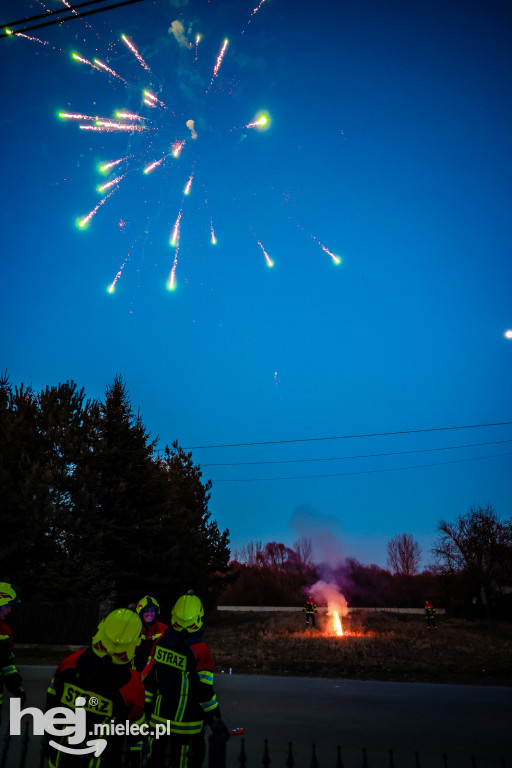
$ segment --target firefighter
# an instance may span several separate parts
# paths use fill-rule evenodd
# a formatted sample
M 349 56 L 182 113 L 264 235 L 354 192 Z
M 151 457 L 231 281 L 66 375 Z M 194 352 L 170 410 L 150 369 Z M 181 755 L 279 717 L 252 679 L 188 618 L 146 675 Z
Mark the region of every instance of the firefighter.
M 1 708 L 3 701 L 3 692 L 4 686 L 12 696 L 20 697 L 22 706 L 26 700 L 26 694 L 22 686 L 22 679 L 14 664 L 13 641 L 12 631 L 5 621 L 5 619 L 11 611 L 12 605 L 20 602 L 17 589 L 7 582 L 0 582 L 0 718 L 1 716 Z
M 314 628 L 315 624 L 315 614 L 317 610 L 317 607 L 311 595 L 307 599 L 303 607 L 303 611 L 305 612 L 306 628 Z
M 432 628 L 437 629 L 436 619 L 435 614 L 435 607 L 426 599 L 425 605 L 425 609 L 427 629 L 431 629 Z
M 141 672 L 147 663 L 152 649 L 156 640 L 161 638 L 167 628 L 167 625 L 159 621 L 160 607 L 157 601 L 152 597 L 147 595 L 142 598 L 138 602 L 135 609 L 142 621 L 143 626 L 141 643 L 137 648 L 132 664 L 133 668 Z
M 146 717 L 150 722 L 151 731 L 158 725 L 170 728 L 170 735 L 159 739 L 149 739 L 150 768 L 159 768 L 163 765 L 165 752 L 170 750 L 171 768 L 201 768 L 205 753 L 205 728 L 208 723 L 216 740 L 225 743 L 229 737 L 228 731 L 221 717 L 219 704 L 213 686 L 213 665 L 210 651 L 203 639 L 204 610 L 201 601 L 192 591 L 178 598 L 172 610 L 171 625 L 155 644 L 148 663 L 142 674 L 142 679 L 146 689 Z
M 86 734 L 85 743 L 95 735 L 95 726 L 102 724 L 112 726 L 118 723 L 125 724 L 127 720 L 140 726 L 143 722 L 144 690 L 139 673 L 131 668 L 131 663 L 140 640 L 142 625 L 140 618 L 130 608 L 116 609 L 101 621 L 89 647 L 75 652 L 63 660 L 57 668 L 47 692 L 47 709 L 64 706 L 75 709 L 79 706 L 86 711 Z M 88 755 L 87 764 L 97 768 L 119 768 L 125 743 L 124 735 L 98 732 L 97 737 L 106 738 L 107 744 L 100 756 Z M 48 746 L 48 757 L 50 768 L 65 768 L 82 765 L 80 761 L 84 759 L 80 754 L 72 754 L 72 750 L 78 747 L 70 745 L 65 735 L 59 741 L 63 751 Z M 134 756 L 134 762 L 138 763 L 141 755 L 138 751 Z M 131 743 L 135 744 L 137 738 L 132 736 Z M 83 743 L 77 746 L 84 749 Z

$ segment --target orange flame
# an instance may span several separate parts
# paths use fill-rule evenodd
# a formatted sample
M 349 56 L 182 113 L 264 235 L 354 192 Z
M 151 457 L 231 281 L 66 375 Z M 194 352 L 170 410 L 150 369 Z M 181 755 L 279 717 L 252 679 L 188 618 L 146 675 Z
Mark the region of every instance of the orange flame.
M 341 622 L 338 611 L 333 611 L 333 627 L 334 631 L 337 636 L 341 636 L 343 635 L 343 631 Z

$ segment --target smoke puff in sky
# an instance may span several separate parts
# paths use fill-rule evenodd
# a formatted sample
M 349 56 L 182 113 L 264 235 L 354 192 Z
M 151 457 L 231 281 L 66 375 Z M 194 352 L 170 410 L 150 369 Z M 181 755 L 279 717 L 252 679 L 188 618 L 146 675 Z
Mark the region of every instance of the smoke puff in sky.
M 169 28 L 169 32 L 173 35 L 180 46 L 186 48 L 190 47 L 190 42 L 186 36 L 183 24 L 178 20 L 174 20 Z
M 197 136 L 197 132 L 195 131 L 194 120 L 189 119 L 191 120 L 187 120 L 186 124 L 189 129 L 191 132 L 191 138 L 196 140 Z
M 314 563 L 329 565 L 331 569 L 339 566 L 345 556 L 342 535 L 341 525 L 334 517 L 322 516 L 312 506 L 304 505 L 295 509 L 289 525 L 290 529 L 297 532 L 299 538 L 306 538 L 311 539 Z

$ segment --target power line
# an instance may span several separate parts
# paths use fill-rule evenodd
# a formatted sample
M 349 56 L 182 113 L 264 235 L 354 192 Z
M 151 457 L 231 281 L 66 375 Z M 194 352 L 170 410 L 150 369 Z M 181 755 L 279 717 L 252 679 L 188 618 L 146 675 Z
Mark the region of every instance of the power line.
M 123 0 L 120 2 L 94 9 L 85 11 L 67 16 L 61 15 L 76 8 L 102 1 L 100 0 L 90 0 L 89 2 L 81 3 L 68 9 L 64 9 L 56 11 L 51 11 L 46 14 L 41 15 L 27 19 L 0 25 L 0 27 L 5 29 L 37 18 L 41 18 L 51 14 L 55 14 L 59 13 L 61 16 L 50 21 L 26 27 L 10 32 L 5 32 L 0 34 L 0 38 L 13 36 L 37 29 L 57 24 L 63 23 L 90 15 L 103 12 L 107 10 L 116 8 L 143 1 L 144 0 Z
M 244 447 L 263 445 L 269 445 L 286 444 L 345 439 L 362 438 L 381 436 L 388 436 L 434 432 L 464 429 L 468 429 L 506 425 L 512 424 L 512 420 L 503 422 L 456 426 L 449 426 L 433 428 L 427 428 L 376 433 L 360 434 L 353 434 L 338 436 L 333 436 L 306 438 L 265 441 L 231 444 L 205 445 L 187 447 L 183 450 L 193 450 L 219 448 Z
M 365 454 L 337 457 L 288 460 L 261 461 L 243 462 L 209 463 L 202 463 L 200 467 L 221 467 L 263 465 L 290 464 L 332 461 L 338 461 L 352 459 L 370 458 L 388 456 L 404 455 L 428 452 L 434 452 L 452 450 L 464 448 L 488 446 L 512 442 L 512 439 L 503 440 L 443 447 L 430 448 L 369 454 Z
M 441 462 L 426 464 L 371 470 L 364 470 L 351 472 L 317 475 L 305 475 L 282 477 L 249 478 L 239 479 L 216 479 L 213 483 L 234 482 L 255 482 L 264 481 L 287 480 L 317 479 L 357 475 L 371 474 L 398 471 L 408 470 L 427 467 L 431 467 L 486 459 L 512 455 L 512 452 L 505 453 Z
M 24 24 L 44 18 L 47 18 L 51 16 L 66 14 L 80 8 L 107 2 L 107 0 L 86 0 L 83 2 L 70 6 L 53 10 L 48 10 L 44 13 L 39 14 L 13 21 L 0 25 L 0 27 L 6 27 L 10 28 L 19 24 Z

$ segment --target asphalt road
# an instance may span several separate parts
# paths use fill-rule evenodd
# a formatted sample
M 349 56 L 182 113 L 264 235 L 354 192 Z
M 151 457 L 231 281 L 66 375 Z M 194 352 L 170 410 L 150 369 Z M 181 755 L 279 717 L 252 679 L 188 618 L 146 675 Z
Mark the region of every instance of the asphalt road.
M 291 741 L 295 768 L 311 768 L 313 743 L 319 768 L 337 768 L 337 746 L 341 747 L 342 768 L 363 768 L 363 746 L 366 750 L 368 768 L 390 768 L 389 750 L 393 749 L 393 761 L 395 768 L 417 768 L 415 752 L 419 754 L 421 768 L 443 768 L 446 754 L 448 768 L 472 768 L 472 755 L 477 768 L 502 768 L 502 759 L 506 760 L 507 768 L 512 768 L 512 687 L 463 686 L 415 683 L 396 683 L 326 679 L 216 674 L 215 685 L 224 718 L 229 728 L 245 727 L 244 743 L 248 768 L 262 766 L 266 738 L 272 767 L 287 766 L 288 745 Z M 54 671 L 50 667 L 20 666 L 28 696 L 27 706 L 43 707 L 46 686 Z M 238 768 L 242 737 L 233 737 L 228 744 L 228 768 Z M 37 767 L 36 745 L 32 743 L 26 768 Z M 7 768 L 17 768 L 17 763 L 10 759 Z

